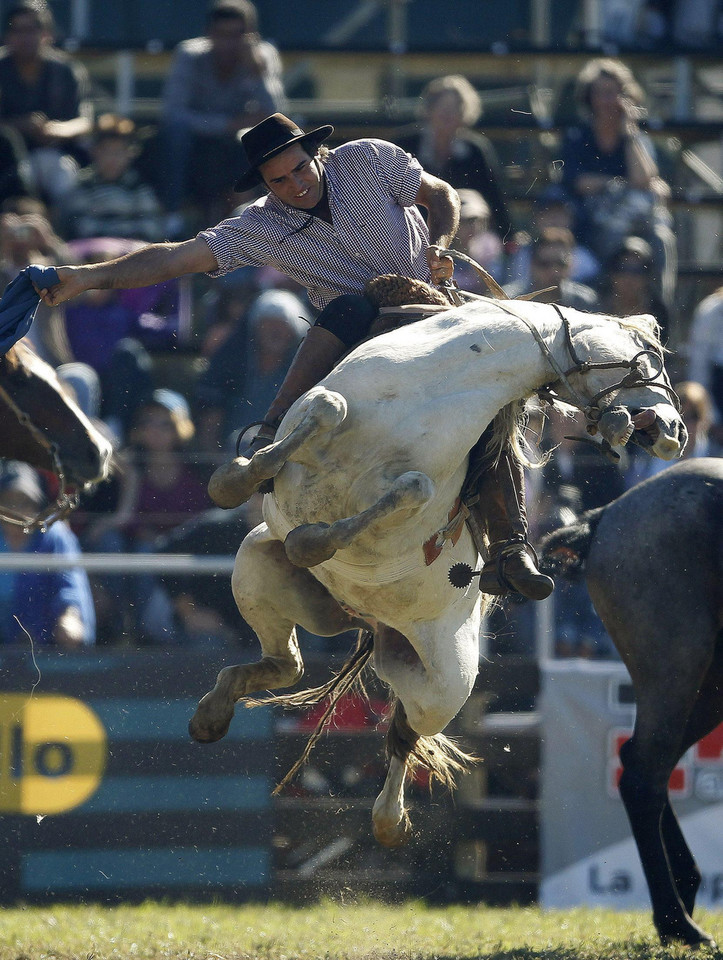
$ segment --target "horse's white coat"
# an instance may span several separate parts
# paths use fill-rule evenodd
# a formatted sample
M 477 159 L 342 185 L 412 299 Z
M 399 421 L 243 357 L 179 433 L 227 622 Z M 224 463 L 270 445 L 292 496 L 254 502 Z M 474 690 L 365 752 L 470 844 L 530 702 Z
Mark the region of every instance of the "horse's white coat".
M 476 301 L 387 334 L 357 347 L 321 384 L 290 408 L 277 435 L 282 438 L 302 423 L 312 398 L 343 396 L 347 416 L 336 426 L 306 439 L 275 478 L 274 492 L 264 498 L 264 522 L 246 538 L 239 551 L 232 587 L 241 612 L 259 636 L 263 654 L 262 664 L 240 667 L 221 693 L 208 693 L 203 711 L 193 721 L 201 731 L 225 728 L 230 718 L 228 702 L 254 690 L 294 682 L 300 670 L 294 623 L 320 634 L 332 635 L 354 621 L 344 610 L 352 610 L 367 622 L 388 624 L 409 640 L 410 649 L 375 643 L 374 668 L 400 698 L 413 731 L 423 736 L 435 736 L 453 719 L 469 696 L 477 673 L 483 598 L 476 589 L 456 590 L 448 582 L 448 570 L 456 561 L 476 565 L 477 553 L 466 526 L 455 546 L 447 540 L 438 559 L 427 567 L 421 545 L 444 526 L 464 480 L 469 451 L 496 414 L 510 402 L 526 397 L 555 377 L 527 325 L 511 316 L 511 310 L 535 324 L 561 368 L 570 368 L 560 318 L 550 305 L 506 301 L 504 312 L 491 301 Z M 380 501 L 399 477 L 414 470 L 430 479 L 428 500 L 412 511 L 392 513 L 366 527 L 330 559 L 307 570 L 292 565 L 281 546 L 289 532 L 303 524 L 330 523 L 357 516 Z M 568 310 L 577 355 L 594 361 L 630 359 L 645 346 L 638 333 L 609 318 Z M 621 392 L 613 401 L 636 409 L 654 407 L 661 432 L 657 445 L 665 458 L 680 452 L 679 417 L 665 392 L 652 385 Z M 399 842 L 408 830 L 403 798 L 404 763 L 393 761 L 387 783 L 374 808 L 375 833 L 389 843 Z M 586 398 L 620 380 L 624 371 L 615 368 L 571 377 L 575 390 Z

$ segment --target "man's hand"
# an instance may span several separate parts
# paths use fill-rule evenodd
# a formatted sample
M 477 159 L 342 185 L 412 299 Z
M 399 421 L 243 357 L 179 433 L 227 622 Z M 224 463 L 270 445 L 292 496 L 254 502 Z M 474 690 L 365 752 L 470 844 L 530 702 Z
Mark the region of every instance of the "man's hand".
M 74 267 L 57 267 L 57 271 L 59 279 L 59 283 L 49 288 L 41 289 L 34 287 L 43 302 L 50 306 L 56 306 L 76 296 L 90 287 L 83 280 L 82 268 Z
M 440 247 L 436 245 L 430 245 L 427 249 L 427 259 L 432 279 L 432 283 L 437 285 L 452 278 L 454 271 L 454 262 L 450 256 L 440 257 Z

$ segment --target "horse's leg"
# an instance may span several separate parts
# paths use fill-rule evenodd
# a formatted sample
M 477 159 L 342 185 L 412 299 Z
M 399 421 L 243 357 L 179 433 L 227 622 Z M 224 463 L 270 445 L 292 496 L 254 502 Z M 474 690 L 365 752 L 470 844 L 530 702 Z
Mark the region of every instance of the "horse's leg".
M 706 675 L 684 732 L 681 748 L 681 755 L 720 724 L 723 720 L 723 647 L 719 647 L 714 660 Z M 663 814 L 662 831 L 666 850 L 679 894 L 688 913 L 692 916 L 696 897 L 701 881 L 701 873 L 683 835 L 676 815 L 668 801 Z
M 390 763 L 385 784 L 374 805 L 372 815 L 374 836 L 383 845 L 393 847 L 405 843 L 411 834 L 411 824 L 404 805 L 404 786 L 410 759 L 427 766 L 433 776 L 452 786 L 456 772 L 464 770 L 473 760 L 440 734 L 457 713 L 469 696 L 477 673 L 479 616 L 477 606 L 475 612 L 460 628 L 442 623 L 416 625 L 408 631 L 414 639 L 414 644 L 398 631 L 381 624 L 375 630 L 374 667 L 378 675 L 390 685 L 399 699 L 395 705 L 387 740 Z M 436 655 L 437 641 L 446 647 L 442 656 Z
M 620 792 L 624 803 L 650 892 L 654 923 L 662 941 L 676 940 L 691 945 L 711 942 L 711 938 L 692 920 L 683 898 L 689 901 L 694 894 L 696 866 L 674 816 L 669 810 L 668 783 L 671 774 L 683 750 L 682 732 L 688 719 L 690 698 L 683 696 L 680 703 L 663 703 L 663 694 L 645 691 L 641 697 L 638 693 L 637 715 L 633 737 L 623 745 L 620 753 L 623 770 L 620 782 Z M 667 843 L 671 843 L 671 852 L 667 851 Z
M 375 503 L 365 510 L 353 516 L 336 521 L 330 525 L 322 522 L 302 525 L 289 532 L 285 542 L 286 553 L 291 562 L 300 567 L 311 567 L 331 559 L 337 550 L 350 545 L 362 532 L 379 519 L 404 512 L 408 515 L 412 515 L 431 499 L 434 493 L 432 481 L 423 473 L 410 471 L 397 478 L 386 493 Z
M 210 498 L 220 507 L 227 509 L 234 508 L 247 501 L 264 481 L 276 477 L 286 462 L 308 442 L 320 434 L 329 431 L 340 424 L 346 416 L 347 408 L 345 398 L 322 387 L 310 392 L 300 408 L 301 419 L 285 437 L 256 452 L 250 460 L 240 457 L 220 466 L 211 477 L 208 487 Z
M 282 543 L 272 538 L 265 524 L 261 524 L 246 537 L 238 552 L 232 577 L 232 589 L 240 613 L 256 633 L 261 643 L 262 659 L 255 663 L 226 667 L 219 673 L 215 687 L 202 698 L 189 725 L 191 736 L 201 742 L 213 742 L 225 736 L 234 714 L 235 702 L 254 692 L 293 685 L 303 675 L 303 663 L 296 636 L 295 624 L 299 624 L 315 634 L 333 636 L 360 625 L 345 612 L 320 583 L 306 571 L 293 566 L 286 557 Z
M 405 844 L 411 836 L 411 823 L 404 804 L 404 791 L 407 768 L 406 761 L 393 755 L 390 760 L 389 766 L 383 789 L 375 800 L 372 813 L 372 825 L 374 837 L 381 845 L 392 848 Z

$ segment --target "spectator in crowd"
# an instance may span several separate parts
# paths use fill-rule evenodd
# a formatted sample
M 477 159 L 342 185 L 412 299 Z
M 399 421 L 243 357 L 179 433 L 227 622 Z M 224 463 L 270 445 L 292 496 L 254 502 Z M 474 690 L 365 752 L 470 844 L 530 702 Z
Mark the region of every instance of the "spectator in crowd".
M 15 278 L 18 272 L 31 264 L 50 264 L 61 259 L 72 262 L 73 258 L 67 246 L 56 234 L 49 218 L 46 205 L 36 197 L 13 197 L 6 201 L 0 214 L 0 283 L 4 286 Z M 27 339 L 43 359 L 55 366 L 73 359 L 67 336 L 65 324 L 65 309 L 48 308 L 42 304 L 38 308 L 35 319 L 27 335 Z
M 310 319 L 302 301 L 289 291 L 270 290 L 259 294 L 246 313 L 239 316 L 235 329 L 227 339 L 223 347 L 212 356 L 208 369 L 200 378 L 197 387 L 200 448 L 216 458 L 223 447 L 225 456 L 234 449 L 238 431 L 249 424 L 261 420 L 281 385 L 291 362 L 309 326 Z
M 216 277 L 245 266 L 272 265 L 306 287 L 311 301 L 321 312 L 302 342 L 258 433 L 242 452 L 247 456 L 272 442 L 282 418 L 299 396 L 327 375 L 343 354 L 367 335 L 378 313 L 378 304 L 368 290 L 368 282 L 382 274 L 392 273 L 438 284 L 452 278 L 454 264 L 441 251 L 449 246 L 458 226 L 459 198 L 450 185 L 426 172 L 415 158 L 388 141 L 369 139 L 353 141 L 330 151 L 321 146 L 334 130 L 328 125 L 306 133 L 283 114 L 272 115 L 245 133 L 241 139 L 247 166 L 235 186 L 240 193 L 262 182 L 269 192 L 240 213 L 182 243 L 153 245 L 106 264 L 57 268 L 58 283 L 37 292 L 47 304 L 57 305 L 90 288 L 108 286 L 124 288 L 141 286 L 202 270 Z M 482 580 L 487 592 L 515 590 L 537 600 L 550 594 L 554 583 L 536 569 L 533 551 L 519 531 L 527 529 L 523 509 L 510 511 L 508 505 L 523 504 L 524 493 L 520 466 L 507 450 L 497 465 L 485 473 L 483 481 L 493 494 L 485 499 L 479 522 L 498 531 Z M 444 295 L 421 283 L 417 289 L 427 302 L 446 306 Z M 426 223 L 417 205 L 427 208 Z
M 535 299 L 540 302 L 554 303 L 587 311 L 595 311 L 598 306 L 598 296 L 593 289 L 570 279 L 573 259 L 574 237 L 570 230 L 564 228 L 548 227 L 531 243 L 530 270 L 530 282 L 518 281 L 508 285 L 505 289 L 509 296 L 514 298 L 536 291 L 543 291 Z
M 243 164 L 243 155 L 237 135 L 275 111 L 284 109 L 285 99 L 281 75 L 281 62 L 277 49 L 259 36 L 257 11 L 251 0 L 213 0 L 208 17 L 207 36 L 186 40 L 176 49 L 163 96 L 161 136 L 164 148 L 161 171 L 164 203 L 173 216 L 169 224 L 176 236 L 183 230 L 182 207 L 189 197 L 202 206 L 203 220 L 215 220 L 227 214 L 235 204 L 229 202 L 232 184 Z
M 201 297 L 197 314 L 200 320 L 201 343 L 199 348 L 201 356 L 209 360 L 217 350 L 221 348 L 236 329 L 238 323 L 260 291 L 259 280 L 260 270 L 252 267 L 245 267 L 233 272 L 226 277 L 224 282 L 213 284 Z
M 129 440 L 134 452 L 135 467 L 138 473 L 135 502 L 125 531 L 129 549 L 134 552 L 149 552 L 158 536 L 164 535 L 183 522 L 207 509 L 210 505 L 205 483 L 187 462 L 184 453 L 195 431 L 187 401 L 179 392 L 163 388 L 155 390 L 149 399 L 138 408 Z M 150 642 L 164 643 L 173 640 L 173 608 L 156 575 L 143 574 L 132 577 L 130 588 L 133 596 L 138 628 Z
M 147 546 L 159 535 L 210 506 L 205 484 L 186 461 L 184 451 L 194 435 L 195 429 L 187 402 L 179 392 L 163 388 L 154 390 L 151 396 L 139 407 L 129 440 L 134 449 L 139 476 L 137 498 L 128 530 L 132 545 L 136 548 Z
M 92 163 L 80 172 L 77 184 L 63 197 L 59 205 L 58 218 L 63 236 L 69 240 L 92 237 L 112 237 L 133 238 L 149 241 L 164 239 L 165 215 L 154 189 L 149 183 L 144 182 L 133 164 L 140 150 L 134 122 L 128 118 L 104 113 L 97 120 L 92 140 L 91 153 Z
M 86 571 L 71 566 L 70 561 L 80 553 L 78 541 L 65 521 L 56 521 L 43 534 L 37 529 L 25 535 L 23 527 L 0 517 L 0 549 L 4 552 L 41 554 L 51 557 L 64 557 L 69 563 L 65 569 L 44 572 L 26 571 L 11 571 L 0 574 L 0 637 L 4 643 L 31 643 L 42 646 L 53 646 L 63 650 L 78 650 L 95 643 L 95 614 Z M 46 504 L 37 472 L 24 463 L 6 462 L 0 476 L 0 513 L 8 516 L 35 517 Z
M 16 130 L 8 125 L 0 123 L 0 209 L 7 200 L 34 195 L 34 186 L 26 148 L 24 142 Z
M 458 191 L 460 202 L 460 222 L 454 245 L 455 249 L 466 254 L 483 267 L 499 282 L 503 279 L 504 265 L 504 249 L 500 238 L 491 228 L 490 207 L 478 191 L 464 188 Z M 455 276 L 458 286 L 464 290 L 485 295 L 489 293 L 488 287 L 475 270 L 463 261 L 459 261 L 455 268 Z
M 657 276 L 662 296 L 667 305 L 672 303 L 677 265 L 677 254 L 670 213 L 666 205 L 671 191 L 660 175 L 654 147 L 651 140 L 639 127 L 644 115 L 644 94 L 629 68 L 617 59 L 599 58 L 587 63 L 577 77 L 576 94 L 582 122 L 565 133 L 562 149 L 562 185 L 575 200 L 577 213 L 576 233 L 580 241 L 591 249 L 601 261 L 607 260 L 627 235 L 636 234 L 643 236 L 653 247 Z
M 494 147 L 489 139 L 474 128 L 482 114 L 482 100 L 470 82 L 462 75 L 448 75 L 436 78 L 426 85 L 421 93 L 422 123 L 412 131 L 401 131 L 395 138 L 395 142 L 417 158 L 426 171 L 444 180 L 457 189 L 466 188 L 476 190 L 483 196 L 491 211 L 491 226 L 505 243 L 511 239 L 511 223 L 504 196 L 500 164 Z
M 711 442 L 717 456 L 723 454 L 723 285 L 696 305 L 688 337 L 688 378 L 701 384 L 707 391 L 711 399 L 713 410 L 710 431 Z
M 537 538 L 563 524 L 571 523 L 583 511 L 607 504 L 624 492 L 628 456 L 624 453 L 619 463 L 612 463 L 588 445 L 569 438 L 586 436 L 580 414 L 553 407 L 546 410 L 539 447 L 543 454 L 553 453 L 541 469 L 529 471 L 532 508 L 530 522 Z M 615 648 L 594 609 L 583 581 L 570 581 L 561 578 L 556 583 L 554 610 L 555 638 L 555 654 L 560 657 L 617 658 Z
M 547 186 L 533 202 L 531 210 L 529 229 L 518 232 L 514 239 L 514 250 L 508 258 L 508 282 L 530 283 L 531 237 L 540 235 L 547 227 L 560 228 L 572 231 L 574 236 L 575 220 L 574 203 L 563 187 L 556 182 Z M 588 248 L 584 246 L 574 237 L 570 280 L 592 287 L 596 285 L 601 267 L 600 262 Z
M 668 311 L 657 291 L 652 249 L 646 241 L 639 237 L 628 237 L 607 261 L 603 274 L 605 279 L 602 286 L 600 308 L 602 312 L 622 317 L 643 314 L 652 314 L 660 326 L 664 343 L 669 335 Z
M 254 647 L 258 644 L 257 636 L 241 616 L 235 603 L 227 574 L 210 574 L 200 577 L 196 574 L 162 573 L 162 583 L 172 602 L 176 621 L 184 642 L 195 647 L 226 644 L 235 646 Z M 188 553 L 201 556 L 205 555 L 234 556 L 246 534 L 262 520 L 261 507 L 262 495 L 258 494 L 241 507 L 231 511 L 212 509 L 206 511 L 170 531 L 155 542 L 154 549 L 160 553 Z
M 20 0 L 7 7 L 3 18 L 4 47 L 0 53 L 0 121 L 12 127 L 22 136 L 27 149 L 36 189 L 43 199 L 54 205 L 75 184 L 78 172 L 78 157 L 83 154 L 82 140 L 91 132 L 93 112 L 87 71 L 81 64 L 53 46 L 53 19 L 49 8 L 43 0 Z
M 66 327 L 71 348 L 75 359 L 88 364 L 102 376 L 106 376 L 116 346 L 122 339 L 132 336 L 135 331 L 135 312 L 122 296 L 122 291 L 107 289 L 86 291 L 66 307 Z M 120 247 L 110 239 L 98 238 L 92 249 L 85 249 L 86 261 L 92 263 L 102 263 L 127 251 L 126 247 Z

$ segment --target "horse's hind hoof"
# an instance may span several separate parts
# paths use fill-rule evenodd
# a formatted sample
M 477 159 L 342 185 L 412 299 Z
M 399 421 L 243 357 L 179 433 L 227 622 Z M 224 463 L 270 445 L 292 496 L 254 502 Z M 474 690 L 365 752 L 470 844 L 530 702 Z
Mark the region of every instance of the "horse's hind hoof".
M 373 821 L 372 827 L 375 840 L 381 845 L 389 849 L 393 849 L 406 845 L 411 838 L 413 831 L 411 821 L 406 811 L 399 822 L 392 825 L 384 825 Z
M 701 947 L 717 948 L 717 942 L 692 920 L 688 919 L 683 923 L 666 924 L 656 925 L 660 941 L 663 946 L 679 944 L 695 949 Z
M 200 700 L 195 712 L 189 723 L 189 734 L 196 741 L 200 743 L 213 743 L 223 738 L 227 733 L 235 711 L 235 700 L 229 688 L 230 675 L 225 674 L 230 668 L 225 668 L 219 674 L 216 686 Z

